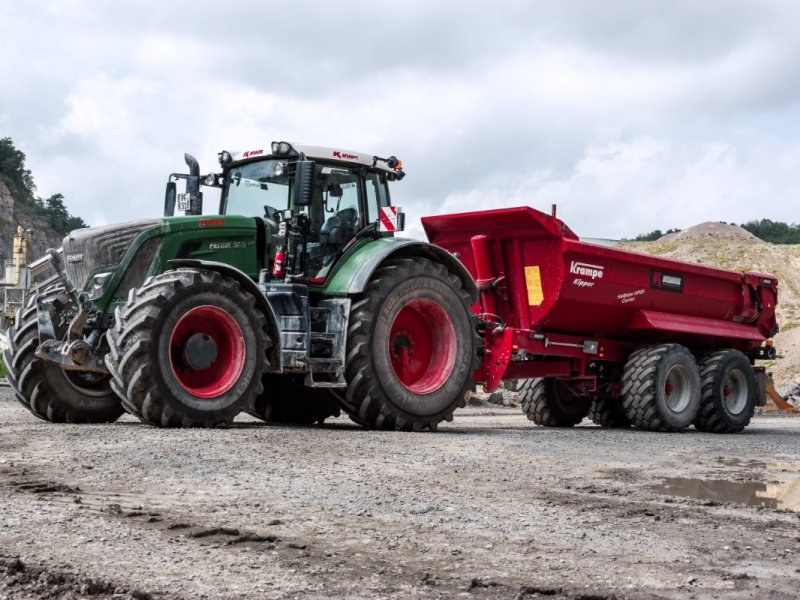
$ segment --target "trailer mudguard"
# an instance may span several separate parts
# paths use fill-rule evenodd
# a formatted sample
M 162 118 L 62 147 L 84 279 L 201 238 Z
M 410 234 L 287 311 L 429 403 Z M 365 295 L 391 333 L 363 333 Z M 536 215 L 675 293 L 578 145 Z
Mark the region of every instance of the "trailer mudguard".
M 232 266 L 224 263 L 194 259 L 174 259 L 167 262 L 170 266 L 177 269 L 182 267 L 189 268 L 211 270 L 236 280 L 240 285 L 254 296 L 258 307 L 262 310 L 267 318 L 268 331 L 272 344 L 267 350 L 270 363 L 270 371 L 281 369 L 281 338 L 276 315 L 272 307 L 256 284 L 247 274 Z
M 385 237 L 354 246 L 340 261 L 336 269 L 325 285 L 323 292 L 334 295 L 349 295 L 362 293 L 378 267 L 388 259 L 422 257 L 444 265 L 450 271 L 461 279 L 472 303 L 476 302 L 478 298 L 477 285 L 467 269 L 455 256 L 443 248 L 426 242 L 409 239 Z

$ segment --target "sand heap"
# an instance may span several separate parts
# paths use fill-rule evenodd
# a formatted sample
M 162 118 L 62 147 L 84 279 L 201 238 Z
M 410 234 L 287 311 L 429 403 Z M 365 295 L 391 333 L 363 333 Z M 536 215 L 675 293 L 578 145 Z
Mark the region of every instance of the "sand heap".
M 680 242 L 712 239 L 717 240 L 723 240 L 735 244 L 744 244 L 748 243 L 761 244 L 766 244 L 764 242 L 746 230 L 738 226 L 717 222 L 704 222 L 681 231 L 663 236 L 657 241 L 662 242 L 676 241 Z

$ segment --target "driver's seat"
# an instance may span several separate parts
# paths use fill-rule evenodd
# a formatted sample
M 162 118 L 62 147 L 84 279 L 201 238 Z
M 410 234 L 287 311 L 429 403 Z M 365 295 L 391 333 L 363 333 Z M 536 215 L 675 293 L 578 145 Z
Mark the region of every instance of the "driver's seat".
M 358 219 L 358 212 L 356 208 L 352 207 L 348 207 L 337 212 L 325 221 L 320 231 L 320 243 L 322 247 L 323 255 L 323 264 L 326 265 L 333 261 L 344 246 L 355 236 Z

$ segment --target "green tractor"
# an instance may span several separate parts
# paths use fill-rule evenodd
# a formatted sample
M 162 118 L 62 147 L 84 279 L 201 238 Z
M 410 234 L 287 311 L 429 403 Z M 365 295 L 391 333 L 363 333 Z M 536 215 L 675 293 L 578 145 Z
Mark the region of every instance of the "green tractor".
M 37 417 L 54 422 L 111 422 L 125 411 L 150 424 L 165 427 L 210 427 L 229 424 L 242 410 L 269 422 L 314 423 L 343 410 L 357 423 L 369 428 L 407 430 L 434 429 L 461 405 L 478 361 L 479 340 L 471 307 L 478 293 L 472 277 L 453 254 L 429 243 L 393 236 L 403 228 L 403 213 L 390 203 L 389 183 L 405 177 L 400 160 L 329 148 L 273 142 L 269 148 L 219 153 L 220 172 L 201 177 L 197 160 L 186 154 L 189 173 L 170 175 L 162 218 L 77 230 L 66 236 L 61 247 L 30 265 L 34 279 L 41 282 L 27 307 L 19 311 L 4 355 L 10 382 L 20 402 Z M 201 185 L 220 189 L 219 215 L 203 215 Z M 185 193 L 177 194 L 176 181 L 185 179 Z M 174 216 L 176 205 L 186 216 Z

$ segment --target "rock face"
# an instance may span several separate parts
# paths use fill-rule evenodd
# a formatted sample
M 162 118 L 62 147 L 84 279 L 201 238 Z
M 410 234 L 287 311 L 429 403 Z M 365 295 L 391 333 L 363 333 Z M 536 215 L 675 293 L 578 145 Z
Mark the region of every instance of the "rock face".
M 31 231 L 31 242 L 28 263 L 43 255 L 47 249 L 60 247 L 63 237 L 52 228 L 44 217 L 36 214 L 24 204 L 16 200 L 6 185 L 0 179 L 0 265 L 4 265 L 6 260 L 11 260 L 13 238 L 18 225 Z M 0 269 L 0 280 L 3 276 L 2 268 Z

